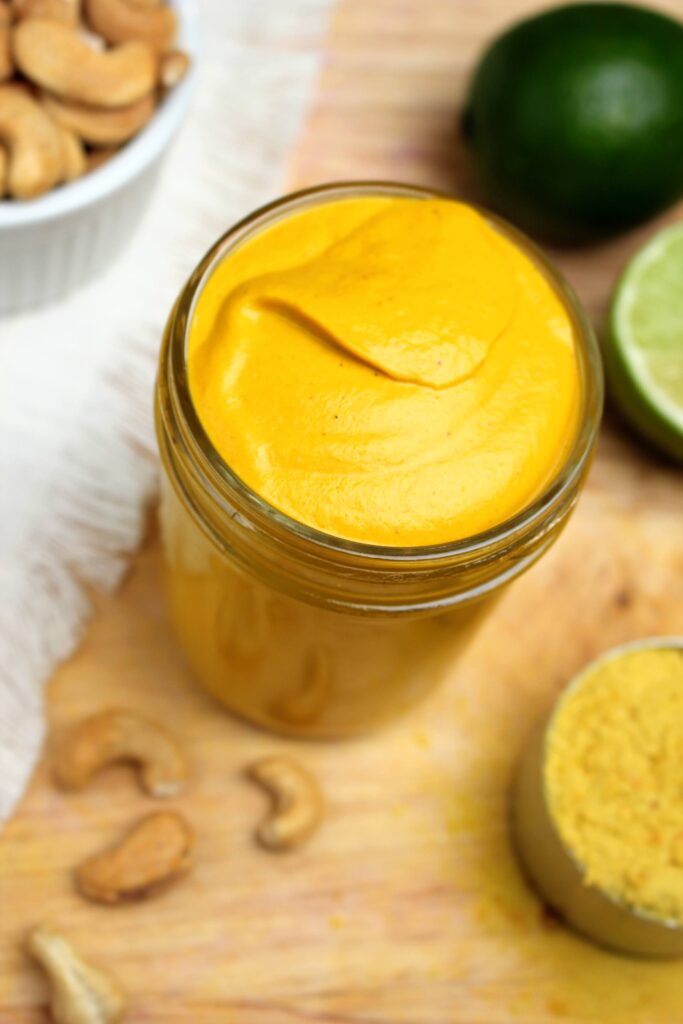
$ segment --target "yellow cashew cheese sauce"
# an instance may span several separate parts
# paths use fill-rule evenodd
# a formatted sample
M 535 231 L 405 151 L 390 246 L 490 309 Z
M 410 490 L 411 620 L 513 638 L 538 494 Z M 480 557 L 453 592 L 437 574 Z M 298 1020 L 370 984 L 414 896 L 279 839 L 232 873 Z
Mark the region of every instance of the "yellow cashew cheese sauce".
M 332 200 L 286 216 L 234 249 L 213 270 L 198 297 L 189 330 L 188 367 L 192 399 L 205 430 L 221 457 L 253 492 L 296 521 L 343 539 L 380 545 L 415 546 L 454 542 L 498 525 L 538 498 L 562 466 L 577 432 L 580 381 L 575 329 L 565 304 L 536 263 L 478 212 L 452 200 L 370 196 Z

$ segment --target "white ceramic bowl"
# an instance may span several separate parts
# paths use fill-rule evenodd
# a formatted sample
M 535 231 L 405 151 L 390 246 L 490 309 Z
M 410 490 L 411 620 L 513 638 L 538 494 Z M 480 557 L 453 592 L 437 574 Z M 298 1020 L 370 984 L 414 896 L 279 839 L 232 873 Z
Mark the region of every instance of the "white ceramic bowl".
M 147 126 L 105 165 L 71 184 L 60 187 L 37 199 L 26 201 L 0 201 L 0 314 L 39 306 L 61 298 L 103 270 L 133 236 L 153 190 L 162 161 L 186 114 L 194 83 L 199 33 L 196 0 L 171 0 L 179 19 L 178 45 L 192 55 L 193 69 L 166 97 Z

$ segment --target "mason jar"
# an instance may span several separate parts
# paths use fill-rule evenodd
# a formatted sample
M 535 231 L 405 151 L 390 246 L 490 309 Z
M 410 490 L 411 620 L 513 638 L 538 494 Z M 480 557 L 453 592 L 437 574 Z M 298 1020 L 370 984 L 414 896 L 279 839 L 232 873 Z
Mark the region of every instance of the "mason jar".
M 169 318 L 161 351 L 156 398 L 157 431 L 162 461 L 161 520 L 168 599 L 174 628 L 196 681 L 230 710 L 273 731 L 305 737 L 339 737 L 364 732 L 405 710 L 436 686 L 502 590 L 541 557 L 559 535 L 575 505 L 586 476 L 599 425 L 603 393 L 601 363 L 595 338 L 572 292 L 529 241 L 507 224 L 486 212 L 486 218 L 528 255 L 561 299 L 575 328 L 580 384 L 578 426 L 562 467 L 545 491 L 525 509 L 486 532 L 451 543 L 417 547 L 391 547 L 355 542 L 320 532 L 287 516 L 248 487 L 214 448 L 193 405 L 188 380 L 187 352 L 188 332 L 198 298 L 213 269 L 236 248 L 277 221 L 317 204 L 357 196 L 436 198 L 436 193 L 399 184 L 351 183 L 312 188 L 265 206 L 229 230 L 206 254 L 183 289 Z

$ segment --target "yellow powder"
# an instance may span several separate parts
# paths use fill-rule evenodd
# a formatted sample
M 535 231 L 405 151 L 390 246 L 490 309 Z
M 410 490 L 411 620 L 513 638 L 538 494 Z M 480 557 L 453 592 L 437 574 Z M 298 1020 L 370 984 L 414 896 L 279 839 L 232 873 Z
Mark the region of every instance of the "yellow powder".
M 683 922 L 683 652 L 673 649 L 652 649 L 620 654 L 600 665 L 567 693 L 555 713 L 546 750 L 545 783 L 549 808 L 564 843 L 584 869 L 586 881 L 616 899 L 657 918 Z

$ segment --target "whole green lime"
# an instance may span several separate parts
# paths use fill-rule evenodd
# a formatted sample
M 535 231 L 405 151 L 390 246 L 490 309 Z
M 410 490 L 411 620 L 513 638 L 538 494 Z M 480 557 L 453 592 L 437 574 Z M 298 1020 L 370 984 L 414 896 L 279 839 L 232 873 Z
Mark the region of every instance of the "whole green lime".
M 520 226 L 555 241 L 582 241 L 610 235 L 645 220 L 683 195 L 683 24 L 654 11 L 620 3 L 588 3 L 556 8 L 521 22 L 492 42 L 475 72 L 463 122 L 489 201 Z

